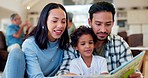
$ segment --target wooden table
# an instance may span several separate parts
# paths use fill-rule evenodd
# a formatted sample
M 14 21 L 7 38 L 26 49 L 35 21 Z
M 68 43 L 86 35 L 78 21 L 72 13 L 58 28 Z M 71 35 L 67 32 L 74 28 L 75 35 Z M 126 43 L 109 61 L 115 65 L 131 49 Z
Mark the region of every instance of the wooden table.
M 144 78 L 146 78 L 145 75 L 148 74 L 148 73 L 144 72 L 146 71 L 146 63 L 148 56 L 148 47 L 130 47 L 131 50 L 137 50 L 146 51 L 142 62 L 143 62 L 142 75 L 143 73 Z M 142 65 L 142 64 L 141 63 L 141 65 Z

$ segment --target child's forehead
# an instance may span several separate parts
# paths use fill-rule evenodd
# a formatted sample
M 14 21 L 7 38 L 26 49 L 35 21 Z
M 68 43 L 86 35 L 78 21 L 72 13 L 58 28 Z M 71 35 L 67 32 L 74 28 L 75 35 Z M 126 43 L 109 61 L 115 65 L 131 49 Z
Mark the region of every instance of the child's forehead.
M 93 39 L 93 36 L 90 34 L 82 34 L 82 35 L 78 37 L 78 40 L 91 38 Z

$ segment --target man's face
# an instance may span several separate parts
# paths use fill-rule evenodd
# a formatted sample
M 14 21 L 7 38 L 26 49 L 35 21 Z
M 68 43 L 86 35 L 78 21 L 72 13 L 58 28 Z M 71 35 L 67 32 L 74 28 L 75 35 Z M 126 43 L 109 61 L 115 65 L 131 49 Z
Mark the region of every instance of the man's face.
M 19 26 L 22 22 L 21 17 L 18 15 L 17 15 L 14 20 L 15 20 L 15 23 Z
M 96 12 L 98 13 L 94 13 L 93 16 L 92 20 L 88 19 L 88 22 L 89 24 L 92 28 L 94 32 L 99 40 L 105 40 L 111 32 L 111 31 L 113 24 L 113 17 L 111 12 Z

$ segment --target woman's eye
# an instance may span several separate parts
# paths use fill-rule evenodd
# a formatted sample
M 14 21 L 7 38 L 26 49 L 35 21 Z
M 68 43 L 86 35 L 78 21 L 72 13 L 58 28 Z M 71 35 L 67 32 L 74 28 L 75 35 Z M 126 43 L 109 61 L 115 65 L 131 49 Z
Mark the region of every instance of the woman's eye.
M 67 23 L 64 21 L 62 21 L 62 23 Z
M 88 43 L 90 44 L 94 44 L 94 42 L 92 41 L 90 42 Z
M 58 21 L 53 21 L 54 23 Z

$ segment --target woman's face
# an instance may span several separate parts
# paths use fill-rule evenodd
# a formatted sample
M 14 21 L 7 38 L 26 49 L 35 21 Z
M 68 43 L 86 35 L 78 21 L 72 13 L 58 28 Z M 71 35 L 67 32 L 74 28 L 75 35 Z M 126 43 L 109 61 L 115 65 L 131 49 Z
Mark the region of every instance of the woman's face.
M 48 34 L 48 38 L 50 41 L 54 41 L 59 38 L 60 38 L 64 31 L 65 31 L 66 25 L 66 14 L 62 9 L 58 8 L 50 10 L 47 21 Z

